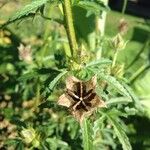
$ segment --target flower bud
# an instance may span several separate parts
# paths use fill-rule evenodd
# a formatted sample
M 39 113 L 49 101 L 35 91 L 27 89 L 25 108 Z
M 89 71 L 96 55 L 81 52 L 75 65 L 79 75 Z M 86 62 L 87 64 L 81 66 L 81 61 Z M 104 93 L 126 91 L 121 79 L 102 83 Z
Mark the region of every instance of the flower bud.
M 35 130 L 33 128 L 29 128 L 25 129 L 25 127 L 21 132 L 22 137 L 23 137 L 26 144 L 29 144 L 35 139 L 36 135 Z
M 110 40 L 110 45 L 112 49 L 119 50 L 123 50 L 125 47 L 127 43 L 127 40 L 126 43 L 120 34 L 117 34 L 114 38 Z
M 26 61 L 25 62 L 30 64 L 31 62 L 32 64 L 32 55 L 31 46 L 25 46 L 22 44 L 20 44 L 19 48 L 18 46 L 19 56 L 20 60 Z
M 128 25 L 127 21 L 123 18 L 119 21 L 118 29 L 120 34 L 123 35 L 126 33 L 127 33 L 128 29 Z
M 114 75 L 116 77 L 121 78 L 123 76 L 124 72 L 124 65 L 117 65 L 113 67 L 111 71 L 112 75 Z

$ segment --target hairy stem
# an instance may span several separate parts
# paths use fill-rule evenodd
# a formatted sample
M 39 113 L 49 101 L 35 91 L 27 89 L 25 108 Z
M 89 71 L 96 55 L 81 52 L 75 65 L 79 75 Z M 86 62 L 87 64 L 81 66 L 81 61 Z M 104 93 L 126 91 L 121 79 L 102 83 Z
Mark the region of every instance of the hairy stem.
M 118 50 L 116 50 L 114 55 L 112 64 L 112 68 L 115 66 L 118 54 Z
M 71 5 L 71 1 L 69 0 L 64 0 L 63 7 L 64 15 L 66 23 L 66 29 L 69 42 L 71 53 L 72 56 L 75 57 L 76 57 L 77 54 L 76 53 L 78 49 L 78 45 L 77 44 L 75 32 L 73 22 L 72 12 Z

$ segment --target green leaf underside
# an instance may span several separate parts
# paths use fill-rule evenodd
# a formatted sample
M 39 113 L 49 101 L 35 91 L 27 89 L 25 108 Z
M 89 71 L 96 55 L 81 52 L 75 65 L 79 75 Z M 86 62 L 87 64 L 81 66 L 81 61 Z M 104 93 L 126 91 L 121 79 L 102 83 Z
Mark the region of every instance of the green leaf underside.
M 85 117 L 82 123 L 82 129 L 83 143 L 83 149 L 86 150 L 93 150 L 93 143 L 92 140 L 93 142 L 92 137 L 92 130 L 89 120 L 88 121 Z
M 130 144 L 129 140 L 125 132 L 119 122 L 116 121 L 113 117 L 108 114 L 106 115 L 108 119 L 112 125 L 114 129 L 115 133 L 119 140 L 122 145 L 123 149 L 124 150 L 132 150 L 132 148 Z

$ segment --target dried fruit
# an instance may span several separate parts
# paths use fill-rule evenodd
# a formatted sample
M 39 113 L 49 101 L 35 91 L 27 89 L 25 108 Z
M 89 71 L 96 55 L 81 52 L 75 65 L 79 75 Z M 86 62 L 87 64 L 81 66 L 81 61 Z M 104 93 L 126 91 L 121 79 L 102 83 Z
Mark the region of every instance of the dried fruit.
M 111 48 L 117 51 L 118 50 L 123 50 L 125 48 L 128 41 L 124 41 L 124 40 L 121 35 L 122 34 L 117 34 L 115 37 L 110 40 L 110 44 Z
M 80 80 L 73 76 L 69 76 L 66 81 L 66 90 L 64 94 L 59 97 L 58 104 L 63 106 L 68 107 L 71 112 L 72 115 L 81 123 L 84 117 L 86 116 L 90 116 L 94 110 L 98 107 L 106 107 L 105 102 L 97 95 L 95 91 L 97 80 L 96 76 L 92 77 L 90 80 L 85 82 Z

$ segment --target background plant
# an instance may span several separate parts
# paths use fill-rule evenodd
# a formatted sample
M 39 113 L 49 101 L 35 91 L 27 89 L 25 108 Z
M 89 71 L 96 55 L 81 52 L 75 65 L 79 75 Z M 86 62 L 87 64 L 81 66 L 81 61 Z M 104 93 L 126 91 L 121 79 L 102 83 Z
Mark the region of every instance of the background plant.
M 5 23 L 2 26 L 0 41 L 2 53 L 0 55 L 2 64 L 0 69 L 1 73 L 1 120 L 2 124 L 1 133 L 1 146 L 5 149 L 22 149 L 26 148 L 51 149 L 83 149 L 87 150 L 96 149 L 118 149 L 131 150 L 130 141 L 134 150 L 138 148 L 147 149 L 149 140 L 147 132 L 149 127 L 144 124 L 149 124 L 149 110 L 140 104 L 139 100 L 142 96 L 136 96 L 131 87 L 140 95 L 144 96 L 149 94 L 149 88 L 141 89 L 138 83 L 143 84 L 149 82 L 149 78 L 142 73 L 148 72 L 149 67 L 149 63 L 147 55 L 149 47 L 149 37 L 143 42 L 139 42 L 132 40 L 125 46 L 127 39 L 129 40 L 132 34 L 129 28 L 128 35 L 121 35 L 117 29 L 117 24 L 110 27 L 111 22 L 108 20 L 106 24 L 106 35 L 102 34 L 103 30 L 99 22 L 100 17 L 104 12 L 119 18 L 119 15 L 111 12 L 108 6 L 102 1 L 71 1 L 69 5 L 68 0 L 61 1 L 39 0 L 29 2 L 18 11 Z M 84 121 L 81 128 L 79 124 L 68 112 L 65 108 L 57 105 L 58 97 L 64 92 L 65 84 L 65 80 L 67 76 L 73 75 L 83 80 L 87 80 L 96 74 L 98 78 L 97 88 L 97 92 L 105 101 L 107 108 L 103 109 L 98 109 L 91 117 Z M 140 52 L 134 52 L 136 57 L 141 60 L 136 65 L 136 59 L 129 57 L 133 49 L 132 47 L 136 48 L 141 47 Z M 142 27 L 149 31 L 148 26 L 148 22 L 141 21 Z M 142 103 L 148 104 L 147 97 L 142 97 Z M 70 7 L 69 6 L 71 5 L 73 17 L 71 21 Z M 139 77 L 146 78 L 143 82 Z M 128 61 L 125 61 L 125 56 L 128 56 Z M 127 17 L 127 21 L 133 18 Z M 105 18 L 101 21 L 105 24 Z M 112 33 L 113 28 L 117 31 Z M 134 71 L 141 66 L 137 72 Z M 143 125 L 146 129 L 141 129 Z M 18 45 L 22 43 L 22 47 Z M 141 135 L 144 138 L 140 139 Z M 33 135 L 28 137 L 27 135 Z

